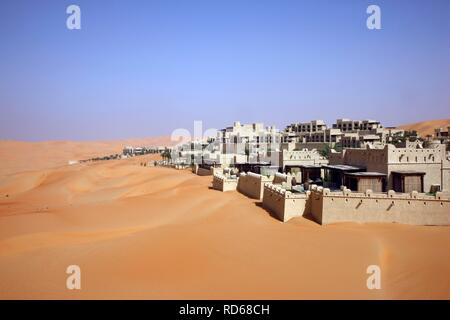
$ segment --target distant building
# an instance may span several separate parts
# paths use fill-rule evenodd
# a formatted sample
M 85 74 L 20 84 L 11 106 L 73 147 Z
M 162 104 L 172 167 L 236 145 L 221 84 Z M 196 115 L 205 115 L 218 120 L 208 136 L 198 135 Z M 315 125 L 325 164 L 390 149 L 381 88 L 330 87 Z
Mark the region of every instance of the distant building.
M 273 126 L 264 127 L 263 123 L 243 124 L 239 122 L 235 122 L 234 125 L 218 131 L 217 138 L 216 140 L 219 144 L 219 151 L 223 154 L 229 154 L 244 155 L 248 158 L 243 161 L 250 162 L 257 162 L 267 160 L 267 157 L 270 157 L 270 152 L 275 150 L 271 150 L 271 146 L 278 146 L 281 141 L 281 133 Z M 242 161 L 242 158 L 238 158 L 237 161 Z
M 447 151 L 450 151 L 450 137 L 449 135 L 450 131 L 450 127 L 449 125 L 446 129 L 440 128 L 435 129 L 435 133 L 433 138 L 443 144 L 446 145 Z
M 304 143 L 327 143 L 331 145 L 340 142 L 340 137 L 342 136 L 342 132 L 340 130 L 332 129 L 327 128 L 326 123 L 322 120 L 314 120 L 304 123 L 295 123 L 287 126 L 283 133 L 283 142 L 287 143 L 291 142 Z
M 443 143 L 447 142 L 450 138 L 449 134 L 450 130 L 450 126 L 446 127 L 448 128 L 439 128 L 435 129 L 434 138 L 441 141 L 441 143 Z
M 315 120 L 305 123 L 298 123 L 287 126 L 283 133 L 282 141 L 285 143 L 300 143 L 302 147 L 310 148 L 307 145 L 314 145 L 314 148 L 319 148 L 320 145 L 328 145 L 331 147 L 339 146 L 343 148 L 364 148 L 368 145 L 382 147 L 384 144 L 389 143 L 397 136 L 402 136 L 405 131 L 392 128 L 384 128 L 379 121 L 373 120 L 361 120 L 339 119 L 329 129 L 323 120 Z
M 345 133 L 346 132 L 369 131 L 375 130 L 384 128 L 383 127 L 379 121 L 373 120 L 358 120 L 342 119 L 338 119 L 334 125 L 333 123 L 333 129 L 338 129 Z

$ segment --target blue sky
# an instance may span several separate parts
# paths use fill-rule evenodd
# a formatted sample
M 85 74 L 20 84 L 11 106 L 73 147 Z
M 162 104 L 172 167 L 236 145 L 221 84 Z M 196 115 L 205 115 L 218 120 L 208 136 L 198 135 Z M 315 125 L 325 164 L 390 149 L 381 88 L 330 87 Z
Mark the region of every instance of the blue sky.
M 0 2 L 0 139 L 39 140 L 72 139 L 116 139 L 170 134 L 174 128 L 192 129 L 194 120 L 202 120 L 205 127 L 221 128 L 237 120 L 244 122 L 258 121 L 283 127 L 292 122 L 322 119 L 331 124 L 337 117 L 378 119 L 387 125 L 450 117 L 450 0 L 335 1 L 331 0 L 290 1 L 284 0 L 149 0 L 145 1 L 65 0 L 6 0 Z M 366 28 L 366 9 L 369 4 L 379 4 L 382 15 L 382 30 L 371 31 Z M 67 30 L 66 25 L 66 9 L 72 3 L 81 7 L 81 30 Z

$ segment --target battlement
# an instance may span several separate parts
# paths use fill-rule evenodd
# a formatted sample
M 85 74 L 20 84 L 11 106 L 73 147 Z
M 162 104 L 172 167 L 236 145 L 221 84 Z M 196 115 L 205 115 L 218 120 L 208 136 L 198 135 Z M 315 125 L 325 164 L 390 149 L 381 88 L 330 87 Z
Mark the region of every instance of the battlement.
M 305 148 L 301 150 L 283 150 L 283 159 L 286 160 L 315 160 L 313 159 L 320 160 L 326 160 L 326 158 L 320 155 L 318 151 L 315 149 L 310 150 Z
M 269 183 L 273 180 L 273 177 L 270 178 L 263 175 L 256 174 L 251 172 L 247 173 L 241 173 L 239 177 L 237 189 L 240 192 L 248 196 L 248 197 L 261 200 L 263 197 L 264 189 L 264 184 Z
M 265 184 L 264 189 L 271 193 L 281 196 L 285 198 L 291 198 L 293 199 L 297 198 L 299 199 L 304 198 L 305 195 L 310 193 L 309 192 L 308 190 L 306 193 L 301 193 L 293 192 L 280 185 L 277 185 L 272 183 L 269 183 Z
M 398 148 L 391 144 L 387 144 L 383 149 L 346 149 L 339 153 L 333 153 L 330 159 L 330 164 L 336 164 L 343 163 L 355 165 L 360 164 L 367 166 L 373 163 L 400 164 L 408 163 L 415 164 L 428 164 L 433 163 L 440 164 L 442 160 L 445 160 L 445 145 L 439 145 L 433 148 L 412 148 L 408 147 L 404 148 Z
M 436 148 L 428 148 L 424 149 L 412 148 L 396 148 L 389 145 L 388 150 L 388 159 L 389 163 L 440 163 L 445 157 L 445 151 L 442 147 Z
M 309 197 L 310 193 L 309 191 L 305 193 L 293 193 L 278 185 L 275 185 L 271 183 L 266 183 L 264 187 L 263 202 L 263 207 L 271 212 L 280 220 L 284 222 L 289 220 L 294 217 L 301 216 L 307 211 L 307 201 Z
M 210 176 L 215 174 L 216 173 L 222 173 L 222 169 L 213 167 L 207 168 L 201 167 L 201 166 L 197 164 L 194 164 L 193 168 L 192 166 L 192 172 L 200 176 Z
M 418 193 L 417 191 L 413 191 L 410 193 L 396 193 L 395 191 L 391 190 L 387 192 L 379 193 L 375 193 L 371 191 L 373 190 L 368 190 L 364 193 L 358 192 L 354 192 L 349 189 L 345 188 L 340 191 L 332 191 L 327 188 L 318 187 L 314 185 L 311 188 L 311 192 L 316 194 L 320 194 L 325 197 L 348 197 L 359 198 L 382 199 L 396 199 L 429 200 L 446 200 L 450 201 L 450 195 L 442 192 L 438 192 L 434 195 L 429 195 L 422 193 Z
M 292 182 L 294 178 L 298 181 L 300 180 L 299 176 L 295 174 L 289 173 L 275 173 L 273 180 L 273 184 L 278 184 L 286 187 L 289 188 L 292 186 Z
M 313 185 L 310 190 L 305 193 L 298 193 L 292 192 L 278 185 L 267 183 L 264 188 L 263 206 L 284 223 L 292 218 L 309 214 L 320 224 L 327 224 L 339 222 L 363 222 L 386 223 L 399 223 L 417 225 L 450 225 L 450 195 L 439 192 L 434 196 L 422 194 L 415 191 L 407 194 L 396 193 L 392 190 L 386 193 L 375 193 L 368 189 L 365 193 L 357 193 L 345 188 L 339 192 Z
M 347 221 L 350 222 L 392 222 L 416 225 L 450 225 L 450 196 L 438 191 L 435 196 L 420 194 L 415 191 L 407 194 L 399 194 L 391 190 L 386 193 L 373 193 L 370 189 L 363 193 L 355 193 L 347 189 L 337 192 L 332 192 L 328 189 L 316 188 L 311 189 L 311 213 L 317 222 L 324 224 Z
M 225 176 L 224 175 L 220 173 L 216 173 L 213 177 L 212 186 L 215 189 L 224 192 L 231 191 L 235 191 L 237 187 L 238 181 L 238 179 Z
M 319 152 L 315 149 L 310 150 L 305 148 L 301 150 L 288 150 L 284 149 L 280 154 L 280 165 L 283 169 L 287 166 L 313 165 L 316 164 L 327 164 L 328 160 L 325 157 L 321 156 Z
M 277 173 L 273 178 L 253 173 L 241 173 L 238 178 L 231 174 L 231 171 L 223 174 L 215 173 L 213 179 L 213 188 L 224 192 L 238 190 L 242 193 L 254 199 L 262 200 L 262 205 L 278 219 L 285 222 L 294 217 L 304 216 L 306 214 L 312 216 L 319 224 L 327 224 L 341 222 L 349 222 L 398 223 L 416 225 L 450 225 L 450 195 L 445 192 L 438 192 L 434 195 L 429 195 L 415 191 L 408 193 L 397 193 L 392 190 L 384 193 L 367 190 L 363 192 L 353 192 L 345 187 L 338 191 L 332 191 L 327 188 L 311 185 L 309 190 L 304 193 L 291 191 L 291 184 L 294 174 L 283 174 Z

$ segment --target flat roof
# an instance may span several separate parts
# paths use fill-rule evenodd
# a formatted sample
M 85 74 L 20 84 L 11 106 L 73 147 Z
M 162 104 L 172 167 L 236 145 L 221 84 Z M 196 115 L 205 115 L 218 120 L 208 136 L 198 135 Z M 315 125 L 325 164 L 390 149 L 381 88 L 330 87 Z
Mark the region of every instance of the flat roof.
M 336 170 L 345 171 L 361 171 L 365 170 L 365 168 L 348 165 L 323 165 L 324 168 Z
M 321 169 L 322 167 L 322 165 L 308 165 L 304 164 L 306 165 L 299 165 L 300 168 L 315 169 Z
M 424 172 L 412 170 L 397 170 L 396 171 L 392 171 L 390 172 L 394 174 L 407 175 L 425 175 L 426 173 Z
M 204 159 L 202 164 L 211 164 L 209 165 L 221 164 L 221 162 L 219 161 L 212 160 L 208 159 Z
M 232 164 L 235 165 L 244 165 L 261 166 L 271 166 L 271 163 L 270 162 L 266 162 L 262 161 L 264 162 L 250 162 L 236 163 Z
M 362 177 L 360 176 L 371 177 L 386 177 L 387 175 L 383 173 L 375 172 L 353 172 L 349 173 L 345 173 L 345 175 L 353 176 L 357 176 Z
M 377 135 L 363 135 L 363 139 L 366 140 L 380 140 L 380 137 Z

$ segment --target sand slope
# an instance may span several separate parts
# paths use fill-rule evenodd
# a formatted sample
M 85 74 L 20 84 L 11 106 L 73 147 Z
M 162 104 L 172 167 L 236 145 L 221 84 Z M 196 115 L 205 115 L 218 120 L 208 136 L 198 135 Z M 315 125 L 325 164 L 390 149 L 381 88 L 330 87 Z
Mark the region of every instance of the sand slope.
M 211 177 L 199 177 L 187 171 L 139 166 L 140 158 L 133 158 L 12 174 L 0 178 L 0 298 L 288 298 L 450 298 L 450 229 L 443 227 L 417 227 L 397 225 L 369 225 L 345 224 L 322 226 L 301 217 L 283 225 L 253 201 L 238 193 L 223 193 L 209 189 Z M 382 267 L 382 291 L 369 291 L 366 286 L 366 267 L 376 263 Z M 82 290 L 75 292 L 66 289 L 66 267 L 72 264 L 80 265 L 82 272 Z
M 433 135 L 436 128 L 442 128 L 446 129 L 450 124 L 450 119 L 441 119 L 439 120 L 432 120 L 409 124 L 399 126 L 399 128 L 406 130 L 416 130 L 423 138 L 427 135 Z
M 69 160 L 79 160 L 119 153 L 122 153 L 123 147 L 128 145 L 135 146 L 149 146 L 172 145 L 170 137 L 162 136 L 164 137 L 156 137 L 115 141 L 54 141 L 28 142 L 5 140 L 0 140 L 0 176 L 7 174 L 31 170 L 35 170 L 46 169 L 66 165 Z

